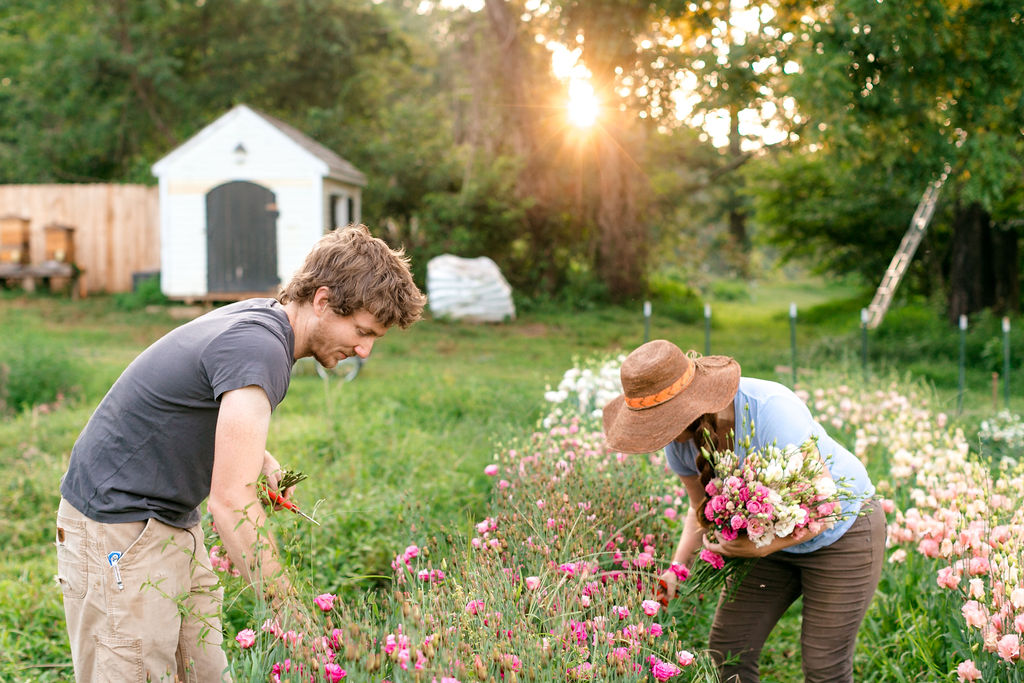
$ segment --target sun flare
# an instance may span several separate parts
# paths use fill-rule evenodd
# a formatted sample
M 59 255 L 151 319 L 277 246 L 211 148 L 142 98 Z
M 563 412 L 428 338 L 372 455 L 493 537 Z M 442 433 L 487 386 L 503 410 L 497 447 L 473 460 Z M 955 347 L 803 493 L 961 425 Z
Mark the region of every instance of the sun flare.
M 569 85 L 569 97 L 567 105 L 567 113 L 570 123 L 580 128 L 585 128 L 595 125 L 600 111 L 600 104 L 590 83 L 573 78 Z

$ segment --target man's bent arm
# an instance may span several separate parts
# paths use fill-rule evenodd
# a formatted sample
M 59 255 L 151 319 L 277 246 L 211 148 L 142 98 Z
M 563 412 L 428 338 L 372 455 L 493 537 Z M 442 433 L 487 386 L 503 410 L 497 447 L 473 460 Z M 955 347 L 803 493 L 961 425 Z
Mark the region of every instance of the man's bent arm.
M 276 548 L 265 524 L 266 514 L 259 500 L 256 484 L 264 465 L 271 410 L 269 401 L 263 389 L 257 386 L 246 387 L 226 392 L 221 397 L 215 440 L 215 456 L 208 507 L 228 556 L 247 580 L 269 597 L 286 596 L 290 588 L 277 557 Z

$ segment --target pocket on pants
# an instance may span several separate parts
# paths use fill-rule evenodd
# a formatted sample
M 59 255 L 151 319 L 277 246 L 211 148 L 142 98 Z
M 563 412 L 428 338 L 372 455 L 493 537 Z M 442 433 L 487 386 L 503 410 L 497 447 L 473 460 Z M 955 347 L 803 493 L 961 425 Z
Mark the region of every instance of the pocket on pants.
M 86 524 L 82 521 L 58 515 L 57 519 L 55 543 L 57 550 L 57 577 L 65 598 L 80 599 L 84 597 L 88 586 L 89 576 L 87 556 L 87 535 Z
M 141 683 L 145 681 L 141 638 L 130 638 L 95 635 L 95 654 L 94 681 L 114 683 L 118 682 Z

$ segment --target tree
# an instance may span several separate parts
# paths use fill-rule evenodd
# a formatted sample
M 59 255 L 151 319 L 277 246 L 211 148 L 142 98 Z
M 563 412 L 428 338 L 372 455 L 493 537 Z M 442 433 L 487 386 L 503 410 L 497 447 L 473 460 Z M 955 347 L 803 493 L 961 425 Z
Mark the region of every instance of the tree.
M 1014 311 L 1019 305 L 1018 221 L 1024 210 L 1020 197 L 1024 178 L 1024 141 L 1019 134 L 1024 120 L 1024 11 L 1018 3 L 1005 0 L 965 3 L 954 0 L 916 0 L 900 3 L 842 0 L 826 15 L 810 22 L 798 57 L 802 70 L 792 87 L 801 109 L 813 122 L 802 139 L 814 150 L 757 175 L 758 219 L 772 227 L 776 240 L 800 251 L 801 240 L 813 245 L 833 266 L 848 254 L 872 280 L 880 278 L 885 266 L 876 268 L 881 255 L 892 256 L 922 190 L 950 164 L 953 172 L 943 191 L 944 207 L 933 220 L 934 231 L 927 241 L 942 263 L 931 272 L 930 282 L 944 284 L 950 319 L 988 307 Z M 852 198 L 865 199 L 866 211 L 850 206 Z M 823 198 L 844 199 L 831 212 Z M 786 214 L 778 208 L 780 199 L 791 207 Z M 779 169 L 782 180 L 768 177 Z M 808 190 L 808 181 L 822 184 Z

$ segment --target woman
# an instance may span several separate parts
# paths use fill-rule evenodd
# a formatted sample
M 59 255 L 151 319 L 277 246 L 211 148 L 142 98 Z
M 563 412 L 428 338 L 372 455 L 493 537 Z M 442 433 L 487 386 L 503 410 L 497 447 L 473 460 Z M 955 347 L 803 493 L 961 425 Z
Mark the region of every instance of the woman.
M 638 348 L 626 358 L 620 371 L 624 394 L 609 402 L 603 413 L 606 440 L 611 448 L 628 453 L 649 453 L 664 448 L 669 467 L 684 481 L 690 504 L 673 563 L 690 565 L 697 550 L 704 546 L 725 556 L 760 558 L 729 601 L 720 598 L 710 637 L 710 649 L 721 665 L 723 681 L 757 682 L 759 654 L 770 631 L 791 604 L 803 595 L 802 658 L 805 681 L 853 681 L 852 664 L 856 635 L 879 581 L 885 542 L 885 518 L 878 505 L 868 501 L 875 491 L 861 462 L 825 433 L 796 394 L 780 384 L 741 376 L 738 362 L 725 356 L 690 357 L 669 341 L 655 340 Z M 714 475 L 712 466 L 699 451 L 733 449 L 741 460 L 747 454 L 742 442 L 750 435 L 750 449 L 802 443 L 813 436 L 830 475 L 852 496 L 842 504 L 842 514 L 835 524 L 810 526 L 795 534 L 758 549 L 745 535 L 719 545 L 706 538 L 698 516 L 707 498 L 704 486 Z M 662 577 L 669 599 L 676 594 L 676 573 L 669 569 Z

